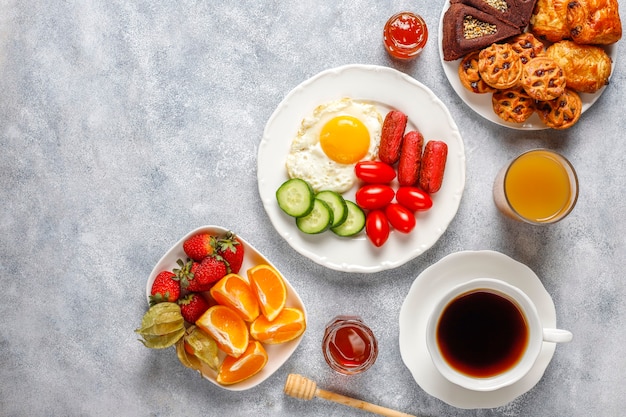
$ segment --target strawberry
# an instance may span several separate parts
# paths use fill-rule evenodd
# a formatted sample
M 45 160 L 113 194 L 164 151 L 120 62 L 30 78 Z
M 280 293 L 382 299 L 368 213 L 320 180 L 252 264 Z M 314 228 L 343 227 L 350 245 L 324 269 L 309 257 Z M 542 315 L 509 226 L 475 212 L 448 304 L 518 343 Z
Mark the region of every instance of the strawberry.
M 178 281 L 178 277 L 173 272 L 167 271 L 162 271 L 157 275 L 151 288 L 150 305 L 152 306 L 161 302 L 176 302 L 179 298 L 181 289 Z
M 244 252 L 244 246 L 234 233 L 229 231 L 225 236 L 218 239 L 215 246 L 218 254 L 224 258 L 228 264 L 229 272 L 238 273 L 243 262 Z
M 214 253 L 215 237 L 207 233 L 202 233 L 192 236 L 183 242 L 183 249 L 189 258 L 199 262 L 207 256 Z
M 194 265 L 190 268 L 192 273 L 188 285 L 186 289 L 193 292 L 197 292 L 208 291 L 213 285 L 216 282 L 228 273 L 226 264 L 222 257 L 214 254 L 206 257 L 200 262 L 194 262 Z
M 191 293 L 177 301 L 181 309 L 181 313 L 184 319 L 189 323 L 194 324 L 200 317 L 209 307 L 209 303 L 200 295 L 196 293 Z

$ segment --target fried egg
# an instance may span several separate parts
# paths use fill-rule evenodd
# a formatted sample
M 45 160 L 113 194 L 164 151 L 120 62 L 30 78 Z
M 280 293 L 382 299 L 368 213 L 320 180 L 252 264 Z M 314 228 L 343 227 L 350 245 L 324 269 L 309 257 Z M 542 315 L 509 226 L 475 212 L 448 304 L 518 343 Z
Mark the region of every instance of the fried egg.
M 354 167 L 360 160 L 372 160 L 377 157 L 380 141 L 383 119 L 373 104 L 345 98 L 320 105 L 308 116 L 303 119 L 299 130 L 291 145 L 286 162 L 286 167 L 290 178 L 300 178 L 308 182 L 315 191 L 330 190 L 342 193 L 350 189 L 356 181 Z

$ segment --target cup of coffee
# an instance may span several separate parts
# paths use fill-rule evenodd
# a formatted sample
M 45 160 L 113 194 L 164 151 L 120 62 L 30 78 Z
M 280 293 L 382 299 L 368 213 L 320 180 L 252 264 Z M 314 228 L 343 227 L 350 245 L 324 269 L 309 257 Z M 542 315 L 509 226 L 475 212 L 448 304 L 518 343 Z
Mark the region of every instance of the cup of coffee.
M 479 278 L 459 285 L 448 291 L 437 303 L 428 320 L 426 339 L 427 347 L 436 369 L 450 382 L 474 391 L 491 391 L 511 385 L 523 378 L 533 367 L 541 351 L 543 342 L 562 343 L 572 340 L 572 333 L 566 330 L 544 328 L 535 306 L 530 298 L 521 290 L 501 280 L 489 278 Z

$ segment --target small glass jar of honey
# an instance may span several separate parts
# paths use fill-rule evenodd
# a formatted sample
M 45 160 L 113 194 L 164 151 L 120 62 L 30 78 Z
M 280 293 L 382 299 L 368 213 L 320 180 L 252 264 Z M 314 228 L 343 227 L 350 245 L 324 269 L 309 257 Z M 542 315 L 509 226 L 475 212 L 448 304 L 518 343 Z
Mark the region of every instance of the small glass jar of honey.
M 371 329 L 357 316 L 337 316 L 329 322 L 326 328 L 322 344 L 322 348 L 324 357 L 329 366 L 337 372 L 347 375 L 357 374 L 366 370 L 374 364 L 378 354 L 378 350 L 377 341 Z
M 402 60 L 409 60 L 415 58 L 422 51 L 426 44 L 428 39 L 428 31 L 427 26 L 422 17 L 411 12 L 402 12 L 394 15 L 387 21 L 384 28 L 383 37 L 384 46 L 389 54 L 393 57 Z

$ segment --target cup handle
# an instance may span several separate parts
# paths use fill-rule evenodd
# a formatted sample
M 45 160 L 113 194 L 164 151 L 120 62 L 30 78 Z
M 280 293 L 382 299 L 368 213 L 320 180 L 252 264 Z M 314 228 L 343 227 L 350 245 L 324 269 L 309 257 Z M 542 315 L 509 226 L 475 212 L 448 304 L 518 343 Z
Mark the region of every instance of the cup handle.
M 547 342 L 558 343 L 566 343 L 571 341 L 573 337 L 573 334 L 567 330 L 557 329 L 543 328 L 543 341 Z

